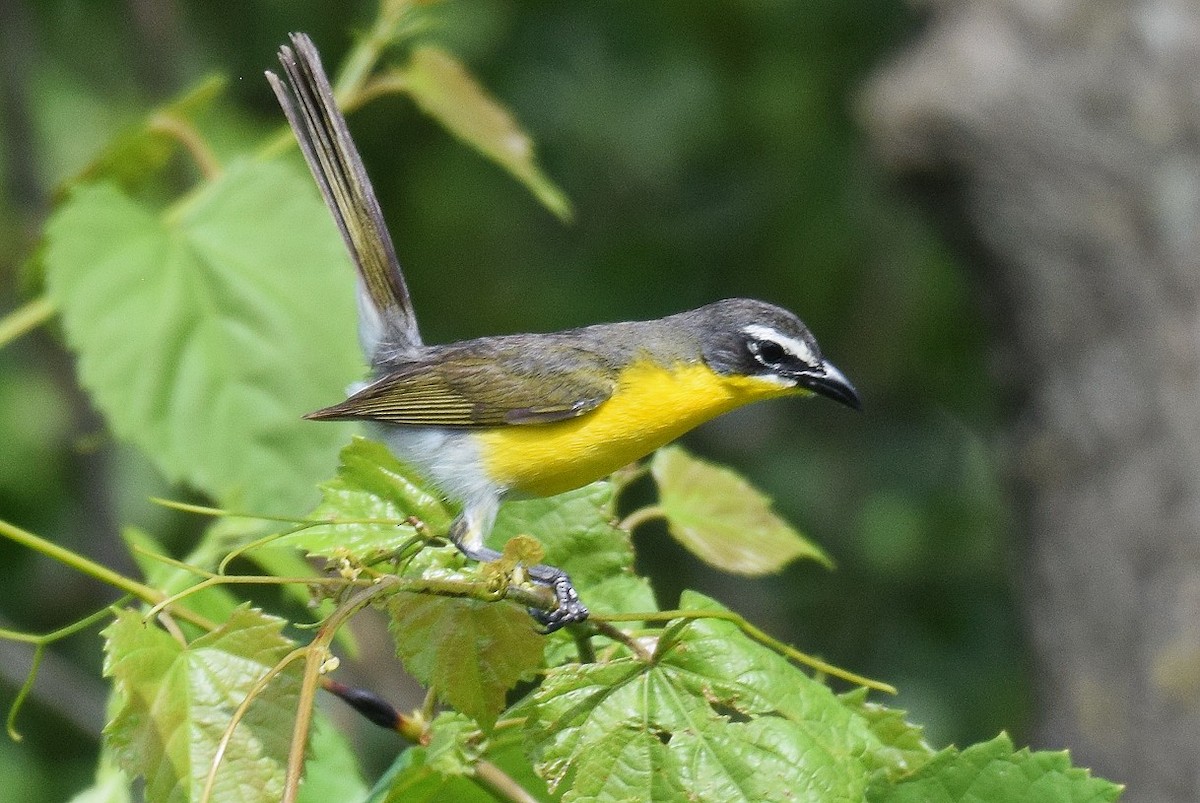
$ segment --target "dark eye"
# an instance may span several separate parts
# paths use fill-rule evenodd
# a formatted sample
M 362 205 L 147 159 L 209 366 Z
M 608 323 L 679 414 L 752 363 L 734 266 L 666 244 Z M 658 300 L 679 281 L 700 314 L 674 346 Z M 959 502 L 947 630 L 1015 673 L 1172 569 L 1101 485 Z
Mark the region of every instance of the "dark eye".
M 786 357 L 786 350 L 777 342 L 764 340 L 752 342 L 750 346 L 751 350 L 759 361 L 765 364 L 772 365 L 779 363 Z

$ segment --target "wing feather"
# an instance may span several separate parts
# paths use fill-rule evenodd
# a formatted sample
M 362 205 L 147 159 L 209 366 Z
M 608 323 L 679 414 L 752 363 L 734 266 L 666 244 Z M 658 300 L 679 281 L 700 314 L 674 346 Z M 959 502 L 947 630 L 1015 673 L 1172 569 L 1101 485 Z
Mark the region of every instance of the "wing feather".
M 530 343 L 501 349 L 458 347 L 432 347 L 435 353 L 391 366 L 389 372 L 341 403 L 309 414 L 307 418 L 320 420 L 367 419 L 398 425 L 474 428 L 549 423 L 581 416 L 597 408 L 613 394 L 617 371 L 598 355 L 575 348 L 564 350 L 545 343 Z

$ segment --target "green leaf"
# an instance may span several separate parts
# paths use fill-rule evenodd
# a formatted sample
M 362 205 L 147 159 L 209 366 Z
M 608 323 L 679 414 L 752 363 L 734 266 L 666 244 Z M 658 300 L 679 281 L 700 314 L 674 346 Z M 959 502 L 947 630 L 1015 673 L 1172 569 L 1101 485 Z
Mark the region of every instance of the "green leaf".
M 79 187 L 47 224 L 47 291 L 60 311 L 68 342 L 78 356 L 79 376 L 116 434 L 141 446 L 169 478 L 188 482 L 228 507 L 268 513 L 290 513 L 312 506 L 313 486 L 328 475 L 332 456 L 350 434 L 346 426 L 303 422 L 300 416 L 344 395 L 344 387 L 362 371 L 356 343 L 352 273 L 332 222 L 307 178 L 283 163 L 246 163 L 235 166 L 172 214 L 163 215 L 129 199 L 110 184 Z
M 531 536 L 541 542 L 545 550 L 544 562 L 567 572 L 587 605 L 598 611 L 619 612 L 657 611 L 653 593 L 647 581 L 633 574 L 634 553 L 630 534 L 616 526 L 614 491 L 612 483 L 605 480 L 550 498 L 515 501 L 503 505 L 489 539 L 491 545 L 499 549 L 509 540 L 520 535 Z
M 443 801 L 454 801 L 464 803 L 494 803 L 495 799 L 466 777 L 460 775 L 446 776 L 436 771 L 428 762 L 428 749 L 414 745 L 405 749 L 385 774 L 367 799 L 367 803 L 439 803 Z
M 772 511 L 770 500 L 733 471 L 694 457 L 678 445 L 658 450 L 651 462 L 651 472 L 659 488 L 660 508 L 672 535 L 691 552 L 718 569 L 744 575 L 759 575 L 778 571 L 796 558 L 810 558 L 832 568 L 832 561 L 820 548 L 806 539 Z
M 563 800 L 689 799 L 705 801 L 789 799 L 801 801 L 862 800 L 870 772 L 861 759 L 873 739 L 864 721 L 846 708 L 828 689 L 770 651 L 744 637 L 732 623 L 715 620 L 696 620 L 670 626 L 660 638 L 654 660 L 648 664 L 629 657 L 598 664 L 571 664 L 549 669 L 543 682 L 513 713 L 527 715 L 527 737 L 535 765 L 553 790 L 564 783 L 571 788 Z M 700 595 L 687 593 L 683 603 L 688 608 L 721 610 Z
M 68 803 L 132 803 L 133 797 L 131 780 L 117 765 L 109 749 L 102 748 L 94 782 L 91 786 L 72 797 Z
M 467 716 L 454 712 L 447 711 L 439 714 L 430 725 L 430 739 L 427 748 L 427 766 L 444 776 L 472 774 L 474 765 L 479 756 L 479 748 L 471 743 L 471 738 L 479 734 L 479 726 Z
M 507 602 L 486 602 L 399 591 L 389 599 L 390 628 L 399 654 L 410 674 L 423 684 L 433 688 L 441 700 L 489 729 L 505 706 L 505 695 L 519 680 L 529 678 L 543 663 L 543 637 L 536 631 L 534 621 L 524 609 Z
M 194 118 L 208 108 L 222 93 L 227 82 L 224 76 L 210 75 L 169 102 L 153 110 L 138 124 L 115 137 L 70 183 L 111 180 L 127 190 L 135 188 L 149 176 L 162 169 L 181 144 L 179 138 L 169 130 L 176 125 L 191 125 Z
M 366 803 L 442 803 L 447 800 L 456 803 L 495 803 L 496 798 L 467 775 L 455 774 L 448 775 L 438 772 L 430 756 L 430 749 L 422 747 L 411 747 L 404 750 L 382 778 Z M 498 767 L 537 800 L 556 799 L 547 792 L 544 784 L 534 773 L 519 744 L 514 742 L 498 748 L 488 746 L 484 757 Z
M 410 516 L 417 516 L 432 533 L 446 533 L 450 525 L 451 513 L 435 492 L 428 488 L 411 469 L 400 463 L 383 444 L 357 437 L 341 451 L 337 477 L 320 485 L 323 500 L 309 518 L 352 522 L 313 526 L 273 541 L 273 545 L 298 547 L 313 555 L 328 557 L 350 556 L 361 562 L 367 562 L 398 549 L 416 535 L 415 528 L 404 521 Z M 365 519 L 381 523 L 362 523 Z
M 925 740 L 922 729 L 905 720 L 905 712 L 868 701 L 866 689 L 860 688 L 839 696 L 842 703 L 868 723 L 874 742 L 864 758 L 875 771 L 873 782 L 889 782 L 910 774 L 930 760 L 935 753 Z
M 125 610 L 106 630 L 105 674 L 113 678 L 122 704 L 104 733 L 125 771 L 145 778 L 147 801 L 195 800 L 203 788 L 219 742 L 233 714 L 252 689 L 293 646 L 280 633 L 285 621 L 242 607 L 222 627 L 185 646 L 161 629 L 144 624 L 138 612 Z M 298 697 L 300 663 L 272 680 L 256 698 L 235 730 L 216 777 L 213 800 L 277 801 L 282 793 L 290 733 Z
M 1006 734 L 1002 734 L 991 741 L 975 745 L 961 751 L 953 747 L 942 751 L 913 775 L 893 787 L 880 790 L 871 796 L 870 803 L 974 803 L 979 800 L 994 803 L 1105 803 L 1116 800 L 1124 790 L 1122 786 L 1091 776 L 1087 770 L 1072 767 L 1067 752 L 1032 752 L 1026 749 L 1014 752 L 1013 744 Z
M 498 164 L 529 189 L 547 209 L 564 221 L 572 217 L 571 205 L 564 192 L 543 174 L 536 161 L 533 143 L 508 110 L 495 101 L 458 60 L 442 49 L 430 45 L 414 49 L 409 65 L 398 75 L 401 84 L 423 110 L 463 142 Z

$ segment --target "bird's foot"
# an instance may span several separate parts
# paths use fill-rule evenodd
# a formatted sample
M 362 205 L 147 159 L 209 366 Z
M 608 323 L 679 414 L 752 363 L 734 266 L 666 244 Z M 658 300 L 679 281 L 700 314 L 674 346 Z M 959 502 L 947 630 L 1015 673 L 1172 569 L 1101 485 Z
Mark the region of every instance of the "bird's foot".
M 560 569 L 540 566 L 536 569 L 548 570 L 541 577 L 531 571 L 531 575 L 538 582 L 549 586 L 554 593 L 557 603 L 555 609 L 547 610 L 536 608 L 529 608 L 530 615 L 542 625 L 546 634 L 552 633 L 568 625 L 585 621 L 589 615 L 589 611 L 582 603 L 568 575 Z

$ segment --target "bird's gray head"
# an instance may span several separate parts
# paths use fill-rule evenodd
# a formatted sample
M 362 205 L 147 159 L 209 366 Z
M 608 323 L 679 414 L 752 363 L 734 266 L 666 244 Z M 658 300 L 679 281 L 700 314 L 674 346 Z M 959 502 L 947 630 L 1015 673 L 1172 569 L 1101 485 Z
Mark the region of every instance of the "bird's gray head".
M 801 320 L 788 310 L 760 301 L 748 299 L 726 299 L 686 313 L 690 318 L 702 347 L 702 356 L 711 369 L 721 374 L 751 376 L 823 395 L 856 409 L 862 406 L 857 392 L 844 374 L 823 357 L 816 340 Z

